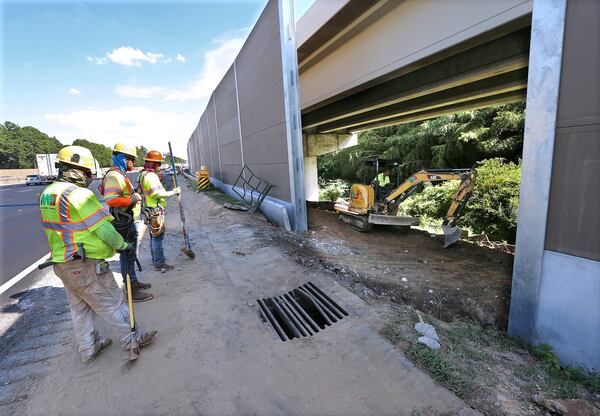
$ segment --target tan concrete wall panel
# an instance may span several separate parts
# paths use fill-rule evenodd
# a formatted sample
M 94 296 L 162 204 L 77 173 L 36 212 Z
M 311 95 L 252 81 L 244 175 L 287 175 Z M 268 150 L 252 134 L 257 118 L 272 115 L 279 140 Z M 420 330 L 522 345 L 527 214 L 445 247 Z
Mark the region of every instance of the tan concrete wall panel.
M 237 96 L 235 71 L 233 64 L 218 85 L 201 118 L 199 129 L 202 139 L 200 145 L 204 150 L 205 163 L 212 177 L 232 185 L 238 176 L 244 163 L 256 174 L 273 184 L 272 192 L 268 195 L 288 202 L 291 200 L 289 167 L 288 162 L 289 158 L 285 114 L 279 14 L 277 0 L 270 0 L 266 6 L 236 59 L 235 64 L 237 75 Z M 239 98 L 239 112 L 242 116 L 238 116 L 238 96 Z M 240 124 L 242 139 L 240 143 Z
M 563 253 L 600 261 L 600 126 L 557 129 L 555 148 L 546 240 L 546 249 Z
M 598 23 L 600 16 L 600 2 L 593 0 L 569 0 L 567 6 L 563 58 L 551 186 L 545 247 L 549 250 L 600 261 L 600 93 L 600 73 L 598 69 L 600 65 L 600 27 Z
M 557 127 L 563 127 L 596 124 L 600 124 L 600 76 L 598 75 L 600 66 L 600 1 L 594 0 L 572 0 L 567 3 L 567 13 L 564 54 L 561 77 L 560 100 L 558 112 Z

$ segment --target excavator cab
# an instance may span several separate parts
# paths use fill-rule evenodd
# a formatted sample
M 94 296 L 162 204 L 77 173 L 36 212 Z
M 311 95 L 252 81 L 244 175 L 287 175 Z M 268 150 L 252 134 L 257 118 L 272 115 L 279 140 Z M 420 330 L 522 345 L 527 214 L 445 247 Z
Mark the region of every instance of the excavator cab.
M 364 161 L 365 167 L 363 170 L 363 184 L 353 184 L 350 189 L 350 193 L 348 206 L 351 211 L 362 214 L 367 214 L 370 212 L 377 211 L 376 205 L 395 188 L 398 186 L 400 178 L 399 169 L 399 163 L 394 160 L 374 159 L 369 159 Z M 380 173 L 386 170 L 391 171 L 390 178 L 390 184 L 386 186 L 380 186 L 378 178 Z

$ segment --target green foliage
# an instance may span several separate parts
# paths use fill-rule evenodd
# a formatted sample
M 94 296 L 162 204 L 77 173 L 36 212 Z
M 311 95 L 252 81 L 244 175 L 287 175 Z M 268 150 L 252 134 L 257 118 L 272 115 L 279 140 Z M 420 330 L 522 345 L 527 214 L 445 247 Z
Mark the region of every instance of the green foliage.
M 135 162 L 135 166 L 143 166 L 144 164 L 144 158 L 149 150 L 144 146 L 139 146 L 141 147 L 136 147 L 136 154 L 137 156 Z
M 516 233 L 521 173 L 521 163 L 505 163 L 499 158 L 485 160 L 477 170 L 478 174 L 476 186 L 460 220 L 460 224 L 465 224 L 477 233 L 485 232 L 492 240 L 514 242 L 516 237 Z
M 362 182 L 364 173 L 372 174 L 364 167 L 364 160 L 376 157 L 395 160 L 401 163 L 401 176 L 405 178 L 423 168 L 467 168 L 482 160 L 500 157 L 508 161 L 518 162 L 522 152 L 523 133 L 525 112 L 523 102 L 443 116 L 435 119 L 381 128 L 360 133 L 357 146 L 322 156 L 318 159 L 319 177 L 324 180 L 343 179 L 352 182 Z M 368 182 L 372 179 L 369 175 Z
M 46 153 L 57 153 L 64 145 L 55 138 L 47 135 L 32 127 L 22 127 L 8 120 L 4 124 L 0 124 L 0 168 L 5 169 L 35 168 L 35 154 Z M 71 144 L 88 148 L 101 167 L 108 167 L 112 165 L 112 149 L 106 146 L 88 141 L 83 139 L 77 139 Z M 145 156 L 148 151 L 147 147 L 141 146 L 136 148 L 136 152 L 137 156 L 135 166 L 143 166 Z M 186 163 L 186 160 L 175 157 L 176 163 Z M 168 157 L 167 162 L 171 161 Z
M 183 164 L 187 163 L 187 160 L 185 159 L 180 158 L 176 156 L 174 156 L 175 163 L 178 164 Z M 162 164 L 166 165 L 171 166 L 171 158 L 169 154 L 168 153 L 165 157 L 164 163 Z
M 97 160 L 101 167 L 110 167 L 112 164 L 112 149 L 106 146 L 99 144 L 94 143 L 83 139 L 75 139 L 72 144 L 78 146 L 84 147 L 90 150 L 94 158 Z
M 576 397 L 575 388 L 575 384 L 581 384 L 588 388 L 591 392 L 600 393 L 600 374 L 593 372 L 587 372 L 585 369 L 566 366 L 561 365 L 559 360 L 553 349 L 549 344 L 541 343 L 534 347 L 531 352 L 533 356 L 542 362 L 551 378 L 554 379 L 554 384 L 558 384 L 560 392 L 563 396 L 570 397 Z
M 7 120 L 4 124 L 0 124 L 0 168 L 5 169 L 14 169 L 35 168 L 35 155 L 42 153 L 56 153 L 64 146 L 55 138 L 47 135 L 32 127 L 21 127 Z
M 459 225 L 465 226 L 477 233 L 486 233 L 491 240 L 515 242 L 521 169 L 520 164 L 504 163 L 500 157 L 483 161 L 477 169 L 478 175 L 475 189 L 465 208 L 459 221 Z M 437 219 L 443 219 L 450 205 L 452 197 L 458 187 L 458 180 L 434 185 L 426 185 L 423 191 L 407 199 L 400 207 L 403 213 L 414 216 L 422 216 Z
M 348 189 L 348 185 L 344 181 L 340 180 L 334 180 L 326 183 L 320 184 L 319 188 L 319 200 L 324 201 L 337 202 L 338 199 L 343 198 L 346 194 Z
M 382 128 L 360 133 L 357 146 L 322 156 L 318 159 L 319 179 L 324 182 L 340 179 L 352 182 L 369 183 L 375 175 L 373 167 L 365 167 L 364 160 L 377 157 L 399 161 L 401 178 L 405 179 L 411 174 L 423 168 L 468 168 L 483 160 L 479 168 L 476 188 L 464 211 L 459 224 L 477 233 L 484 232 L 492 239 L 514 242 L 515 238 L 520 180 L 520 159 L 522 150 L 525 109 L 524 102 L 443 116 L 435 119 Z M 457 188 L 458 183 L 443 183 L 432 186 L 425 186 L 423 192 L 412 196 L 400 206 L 400 210 L 408 214 L 437 219 L 443 218 L 450 204 L 452 195 Z
M 473 387 L 470 380 L 462 376 L 459 370 L 447 355 L 441 352 L 432 350 L 421 344 L 414 342 L 409 348 L 408 353 L 411 359 L 423 367 L 427 369 L 434 379 L 446 386 L 456 393 L 462 396 L 468 394 Z

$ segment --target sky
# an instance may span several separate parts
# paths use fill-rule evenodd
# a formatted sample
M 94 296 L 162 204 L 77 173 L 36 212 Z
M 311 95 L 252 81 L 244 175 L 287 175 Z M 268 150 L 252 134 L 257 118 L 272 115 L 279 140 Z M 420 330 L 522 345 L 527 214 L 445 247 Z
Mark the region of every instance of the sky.
M 221 1 L 94 1 L 86 2 L 64 1 L 1 1 L 0 83 L 1 87 L 0 122 L 11 121 L 21 126 L 32 126 L 68 145 L 75 139 L 85 139 L 112 147 L 117 141 L 167 152 L 167 142 L 171 141 L 176 155 L 186 158 L 186 144 L 214 89 L 232 63 L 265 5 L 267 0 Z M 296 21 L 315 0 L 295 0 Z

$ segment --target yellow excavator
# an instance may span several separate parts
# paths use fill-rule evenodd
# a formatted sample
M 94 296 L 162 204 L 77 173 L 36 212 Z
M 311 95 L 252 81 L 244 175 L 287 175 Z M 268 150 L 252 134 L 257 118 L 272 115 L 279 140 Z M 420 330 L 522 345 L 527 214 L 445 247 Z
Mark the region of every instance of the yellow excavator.
M 476 168 L 454 169 L 423 169 L 413 174 L 398 186 L 399 176 L 397 176 L 396 187 L 388 192 L 389 187 L 380 187 L 378 179 L 380 167 L 390 165 L 389 161 L 376 159 L 366 162 L 374 166 L 377 176 L 371 185 L 353 184 L 350 190 L 350 198 L 347 204 L 335 204 L 335 209 L 338 213 L 341 221 L 355 229 L 364 232 L 370 231 L 373 224 L 402 226 L 407 227 L 420 224 L 420 220 L 416 217 L 397 216 L 398 207 L 405 200 L 417 189 L 427 182 L 437 182 L 449 180 L 461 180 L 459 187 L 452 197 L 452 201 L 442 224 L 444 235 L 444 247 L 449 247 L 460 239 L 462 231 L 455 225 L 475 186 L 476 178 Z M 398 167 L 398 163 L 392 162 L 392 166 Z

